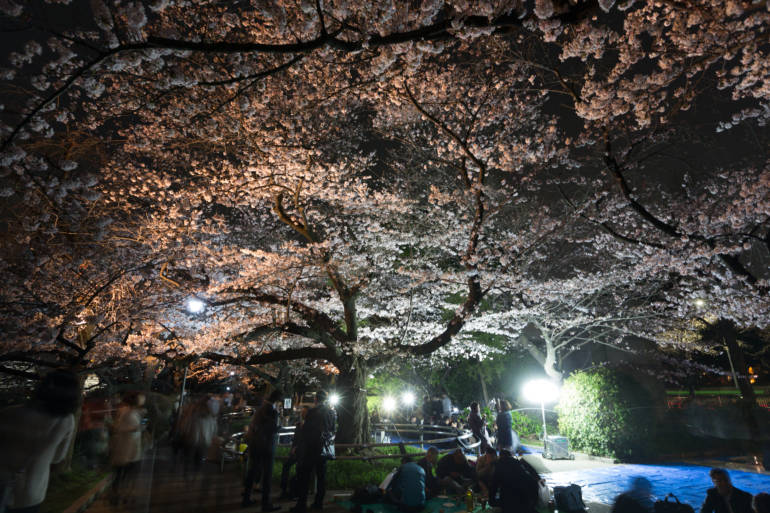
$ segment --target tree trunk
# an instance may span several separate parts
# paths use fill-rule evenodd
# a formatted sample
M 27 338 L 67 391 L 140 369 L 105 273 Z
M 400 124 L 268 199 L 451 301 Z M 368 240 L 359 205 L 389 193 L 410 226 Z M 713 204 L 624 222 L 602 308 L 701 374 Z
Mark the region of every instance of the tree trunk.
M 366 381 L 368 374 L 368 368 L 361 360 L 353 359 L 349 365 L 338 366 L 340 373 L 337 379 L 337 391 L 340 396 L 340 401 L 337 407 L 338 419 L 339 423 L 336 440 L 339 443 L 363 444 L 370 441 L 369 415 L 367 410 L 366 389 Z
M 478 371 L 482 390 L 482 394 L 484 402 L 484 406 L 489 406 L 489 401 L 485 378 L 481 365 L 479 365 Z
M 756 396 L 749 380 L 744 354 L 742 349 L 737 342 L 737 331 L 735 325 L 730 321 L 720 320 L 717 324 L 719 335 L 727 349 L 737 372 L 736 378 L 738 387 L 742 397 L 741 405 L 745 419 L 747 423 L 753 444 L 758 443 L 759 435 L 759 428 L 757 419 L 755 413 L 757 407 Z

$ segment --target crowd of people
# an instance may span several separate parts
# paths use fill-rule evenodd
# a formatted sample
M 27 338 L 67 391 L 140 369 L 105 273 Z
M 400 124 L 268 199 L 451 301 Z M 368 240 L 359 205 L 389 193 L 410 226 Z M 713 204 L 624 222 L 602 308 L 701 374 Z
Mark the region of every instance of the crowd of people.
M 114 477 L 107 498 L 115 505 L 132 500 L 137 473 L 148 443 L 144 392 L 132 391 L 124 393 L 117 407 L 110 408 L 105 402 L 81 402 L 79 380 L 73 372 L 57 370 L 44 377 L 29 404 L 4 409 L 0 420 L 0 513 L 37 513 L 46 495 L 51 465 L 64 460 L 71 448 L 76 432 L 75 411 L 82 406 L 81 428 L 84 435 L 81 441 L 88 463 L 96 447 L 108 447 L 109 461 Z M 444 494 L 460 497 L 474 494 L 503 513 L 531 513 L 548 505 L 548 487 L 536 471 L 520 454 L 519 440 L 511 425 L 511 404 L 500 399 L 496 402 L 495 439 L 488 435 L 486 419 L 475 402 L 470 405 L 467 425 L 479 443 L 480 453 L 474 461 L 458 448 L 440 458 L 438 449 L 431 446 L 417 462 L 406 457 L 384 486 L 386 498 L 406 513 L 415 513 L 423 509 L 429 499 Z M 328 404 L 326 391 L 320 390 L 315 396 L 315 404 L 300 409 L 288 458 L 284 460 L 280 480 L 281 500 L 297 499 L 291 513 L 307 513 L 309 509 L 322 511 L 326 490 L 326 463 L 335 457 L 336 411 Z M 175 465 L 181 462 L 183 479 L 192 480 L 207 473 L 202 468 L 221 445 L 222 412 L 233 408 L 233 395 L 204 394 L 172 414 L 173 426 L 170 432 Z M 281 422 L 282 392 L 274 390 L 265 399 L 258 399 L 244 436 L 247 458 L 241 506 L 245 507 L 260 504 L 262 512 L 267 513 L 282 509 L 272 502 L 273 469 Z M 770 495 L 763 493 L 754 496 L 733 486 L 728 473 L 722 469 L 712 469 L 710 473 L 714 486 L 708 491 L 699 513 L 770 513 Z M 618 496 L 612 507 L 612 513 L 650 513 L 655 511 L 651 482 L 643 477 L 632 479 L 629 490 Z M 423 409 L 440 417 L 453 410 L 451 402 L 426 398 Z M 315 496 L 308 508 L 310 485 L 313 476 L 316 482 Z M 103 431 L 109 431 L 109 441 L 105 442 Z M 261 494 L 259 502 L 252 495 Z

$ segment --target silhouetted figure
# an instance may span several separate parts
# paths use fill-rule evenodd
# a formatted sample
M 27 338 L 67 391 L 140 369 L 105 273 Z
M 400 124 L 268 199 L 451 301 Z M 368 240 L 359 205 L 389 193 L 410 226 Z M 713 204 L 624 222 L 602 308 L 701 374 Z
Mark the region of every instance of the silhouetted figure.
M 753 509 L 755 513 L 770 513 L 770 494 L 766 493 L 760 493 L 754 496 L 753 503 Z
M 298 461 L 298 456 L 297 449 L 300 444 L 302 427 L 306 418 L 309 408 L 307 407 L 303 407 L 300 413 L 300 417 L 299 421 L 295 427 L 294 435 L 293 437 L 288 459 L 285 460 L 282 466 L 281 479 L 280 485 L 282 490 L 281 497 L 283 499 L 292 498 L 289 489 L 289 476 L 291 467 L 297 465 Z M 296 486 L 294 491 L 296 494 Z
M 279 412 L 274 404 L 281 400 L 282 395 L 280 391 L 274 390 L 263 405 L 255 413 L 247 435 L 249 456 L 249 468 L 245 479 L 242 505 L 245 507 L 255 503 L 251 496 L 252 489 L 257 473 L 258 468 L 261 473 L 261 506 L 263 512 L 278 511 L 280 507 L 273 505 L 270 500 L 273 467 L 280 426 Z
M 480 441 L 480 454 L 484 454 L 489 446 L 489 442 L 487 436 L 486 421 L 486 417 L 480 415 L 478 402 L 472 402 L 470 405 L 470 413 L 468 419 L 468 424 L 475 438 Z
M 455 451 L 442 457 L 437 463 L 436 473 L 441 485 L 455 491 L 462 491 L 471 485 L 475 479 L 475 473 L 473 468 L 468 462 L 461 449 L 456 449 Z
M 184 471 L 185 479 L 198 474 L 211 446 L 217 431 L 217 420 L 220 407 L 220 402 L 217 398 L 210 395 L 206 395 L 188 407 L 188 411 L 183 416 L 180 431 L 185 456 Z
M 520 441 L 518 435 L 512 430 L 511 403 L 502 398 L 498 403 L 498 413 L 496 418 L 497 430 L 497 438 L 496 442 L 498 450 L 508 449 L 514 454 L 520 450 Z
M 66 456 L 75 431 L 74 413 L 77 408 L 80 390 L 78 378 L 72 371 L 55 370 L 45 376 L 37 388 L 33 400 L 27 405 L 10 407 L 0 411 L 0 511 L 7 505 L 6 513 L 37 513 L 46 495 L 49 481 L 51 464 L 61 462 Z
M 485 453 L 477 459 L 476 466 L 476 472 L 479 486 L 481 489 L 482 493 L 488 495 L 489 490 L 494 475 L 494 471 L 497 460 L 497 451 L 491 447 L 487 447 Z
M 652 497 L 652 485 L 650 481 L 643 477 L 634 477 L 631 481 L 629 490 L 619 495 L 615 500 L 610 513 L 653 513 L 654 509 L 654 503 Z
M 719 468 L 712 468 L 709 473 L 715 487 L 708 489 L 706 498 L 700 510 L 700 513 L 752 513 L 752 495 L 747 492 L 736 488 L 732 485 L 730 477 L 726 470 Z
M 501 508 L 502 513 L 534 513 L 538 495 L 538 486 L 524 466 L 528 464 L 513 457 L 511 452 L 503 449 L 495 465 L 495 469 L 489 493 L 489 504 Z
M 327 393 L 322 390 L 317 393 L 315 398 L 316 404 L 308 413 L 301 434 L 300 444 L 298 448 L 299 459 L 298 468 L 298 500 L 292 511 L 296 513 L 307 513 L 307 497 L 309 492 L 310 478 L 314 472 L 316 476 L 317 489 L 312 508 L 319 510 L 323 509 L 323 500 L 325 495 L 326 477 L 326 461 L 334 458 L 334 442 L 336 430 L 336 414 L 326 403 Z

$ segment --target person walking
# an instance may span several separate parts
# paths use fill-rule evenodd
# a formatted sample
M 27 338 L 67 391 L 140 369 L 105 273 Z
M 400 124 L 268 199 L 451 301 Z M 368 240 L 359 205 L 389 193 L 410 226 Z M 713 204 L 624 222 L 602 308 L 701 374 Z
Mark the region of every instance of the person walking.
M 211 395 L 206 395 L 190 406 L 190 410 L 183 418 L 183 423 L 181 431 L 184 450 L 184 479 L 189 479 L 200 474 L 201 466 L 207 455 L 217 432 L 217 423 L 220 406 L 219 400 Z
M 322 510 L 326 483 L 326 462 L 330 459 L 334 459 L 334 441 L 336 430 L 336 413 L 326 404 L 327 394 L 324 390 L 319 390 L 316 395 L 314 407 L 308 413 L 301 434 L 301 442 L 298 448 L 299 459 L 298 486 L 298 499 L 296 505 L 290 510 L 294 513 L 307 513 L 307 497 L 309 492 L 310 478 L 314 472 L 316 476 L 316 493 L 312 508 L 316 510 Z
M 66 456 L 75 432 L 74 413 L 77 409 L 80 391 L 79 380 L 75 373 L 65 370 L 55 370 L 45 376 L 36 390 L 33 400 L 27 405 L 10 407 L 0 411 L 0 512 L 7 506 L 6 513 L 37 513 L 46 495 L 49 482 L 51 464 L 62 462 Z
M 125 394 L 119 407 L 112 428 L 110 455 L 110 463 L 113 468 L 114 478 L 112 483 L 110 500 L 111 504 L 116 505 L 122 500 L 127 503 L 126 490 L 130 490 L 133 485 L 142 455 L 143 407 L 145 400 L 145 395 L 140 392 L 133 391 Z
M 252 489 L 258 470 L 261 474 L 261 509 L 263 513 L 267 513 L 280 510 L 279 506 L 273 505 L 270 499 L 273 467 L 280 426 L 280 418 L 275 403 L 281 400 L 282 394 L 279 390 L 274 390 L 268 397 L 267 401 L 257 411 L 247 433 L 249 457 L 248 470 L 244 483 L 242 506 L 246 507 L 257 503 L 251 497 Z

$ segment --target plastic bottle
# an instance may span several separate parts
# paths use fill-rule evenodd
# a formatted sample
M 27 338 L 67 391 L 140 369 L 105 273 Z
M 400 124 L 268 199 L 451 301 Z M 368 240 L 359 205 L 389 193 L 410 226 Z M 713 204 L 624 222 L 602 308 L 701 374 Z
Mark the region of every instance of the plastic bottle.
M 469 512 L 472 512 L 474 507 L 474 502 L 472 490 L 468 489 L 465 495 L 466 510 Z

